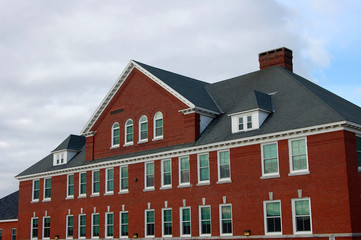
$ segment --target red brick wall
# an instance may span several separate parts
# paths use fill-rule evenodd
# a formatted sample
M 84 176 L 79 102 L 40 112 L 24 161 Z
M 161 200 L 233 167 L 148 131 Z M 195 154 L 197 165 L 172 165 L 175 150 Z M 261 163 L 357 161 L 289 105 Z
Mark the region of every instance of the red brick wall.
M 5 240 L 11 240 L 12 234 L 12 230 L 13 228 L 17 229 L 17 221 L 7 222 L 1 222 L 0 220 L 0 228 L 2 231 L 2 239 Z

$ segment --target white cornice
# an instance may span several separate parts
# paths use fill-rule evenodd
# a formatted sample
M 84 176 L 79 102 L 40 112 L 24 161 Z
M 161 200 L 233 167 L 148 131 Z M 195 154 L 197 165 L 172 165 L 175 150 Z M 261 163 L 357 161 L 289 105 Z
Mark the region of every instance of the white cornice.
M 0 220 L 0 223 L 11 222 L 16 222 L 19 220 L 17 219 L 7 219 L 5 220 Z

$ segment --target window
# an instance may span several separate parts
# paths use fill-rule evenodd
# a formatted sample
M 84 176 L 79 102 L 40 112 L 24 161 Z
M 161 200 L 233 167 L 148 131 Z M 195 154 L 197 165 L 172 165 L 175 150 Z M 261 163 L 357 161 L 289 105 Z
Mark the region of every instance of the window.
M 125 127 L 125 145 L 129 145 L 133 144 L 133 121 L 130 119 L 129 118 L 126 122 Z
M 163 138 L 163 114 L 161 112 L 157 112 L 154 116 L 154 139 L 159 139 Z
M 312 233 L 311 209 L 310 203 L 310 199 L 308 198 L 304 198 L 302 199 L 292 199 L 292 203 L 293 221 L 293 227 L 294 233 Z
M 247 116 L 247 129 L 252 129 L 252 116 Z
M 154 162 L 148 162 L 150 163 L 145 163 L 145 170 L 146 174 L 145 179 L 145 188 L 154 188 Z
M 277 143 L 270 143 L 272 144 L 268 144 L 262 145 L 262 175 L 265 176 L 279 176 L 278 156 L 278 154 Z
M 120 236 L 123 237 L 128 237 L 128 212 L 120 212 Z
M 87 173 L 85 172 L 79 174 L 79 194 L 80 196 L 84 196 L 86 195 L 87 181 Z
M 51 198 L 51 178 L 46 178 L 48 179 L 44 179 L 44 200 L 50 200 Z
M 230 159 L 229 152 L 228 150 L 226 151 L 222 151 L 218 152 L 218 180 L 222 181 L 225 180 L 230 180 Z
M 163 229 L 162 227 L 163 232 L 163 236 L 172 236 L 172 210 L 170 209 L 162 209 L 162 217 L 163 225 L 162 223 Z
M 206 154 L 204 154 L 198 155 L 198 182 L 201 183 L 209 183 L 210 178 L 209 175 L 209 157 L 208 153 Z
M 265 201 L 264 203 L 265 229 L 265 233 L 268 234 L 282 234 L 282 230 L 281 211 L 281 202 L 279 201 Z
M 106 213 L 106 220 L 105 218 L 106 224 L 106 228 L 105 226 L 106 231 L 105 236 L 108 237 L 113 237 L 114 221 L 113 217 L 113 213 Z
M 31 238 L 33 239 L 37 239 L 38 237 L 38 218 L 31 218 Z
M 165 187 L 171 187 L 171 160 L 169 159 L 167 160 L 162 160 L 162 186 Z
M 128 189 L 128 166 L 122 166 L 124 167 L 120 167 L 120 189 L 121 193 L 122 191 L 126 191 L 127 193 Z
M 356 136 L 357 153 L 358 166 L 360 170 L 361 168 L 361 136 Z
M 146 142 L 148 139 L 148 120 L 146 116 L 145 115 L 141 116 L 141 117 L 139 121 L 139 142 Z
M 184 237 L 185 236 L 191 236 L 191 211 L 190 207 L 184 207 L 180 208 L 180 235 Z
M 220 205 L 220 225 L 221 235 L 232 235 L 232 206 L 229 204 L 222 204 L 224 205 Z
M 99 238 L 99 214 L 97 213 L 93 213 L 92 216 L 92 237 Z
M 112 139 L 111 146 L 114 147 L 119 147 L 119 131 L 120 127 L 118 123 L 117 122 L 113 124 L 112 129 Z
M 199 227 L 200 232 L 200 236 L 210 236 L 211 234 L 211 210 L 210 206 L 200 206 L 199 209 L 200 229 Z
M 16 228 L 12 228 L 12 233 L 11 238 L 12 240 L 16 240 Z
M 68 215 L 67 217 L 66 224 L 66 238 L 73 238 L 73 217 L 72 215 Z
M 43 217 L 43 238 L 48 238 L 49 240 L 50 236 L 50 217 Z
M 180 157 L 179 160 L 179 185 L 189 185 L 190 183 L 190 169 L 189 158 L 188 156 L 186 157 Z
M 146 210 L 145 213 L 146 217 L 145 218 L 146 222 L 145 227 L 145 236 L 148 237 L 154 237 L 154 231 L 155 223 L 154 210 Z
M 106 169 L 106 193 L 113 193 L 114 183 L 113 185 L 114 181 L 114 171 L 111 167 L 111 169 Z
M 238 130 L 241 131 L 244 129 L 243 117 L 239 117 L 238 120 Z
M 0 240 L 4 239 L 2 237 L 2 229 L 0 229 Z
M 74 175 L 68 175 L 67 178 L 67 197 L 73 197 L 74 195 Z
M 298 139 L 294 140 L 290 140 L 290 161 L 291 173 L 308 172 L 307 147 L 306 149 L 306 139 Z
M 85 214 L 81 214 L 80 216 L 79 214 L 79 231 L 78 229 L 79 238 L 85 238 L 86 236 L 86 216 Z
M 33 188 L 32 201 L 39 201 L 39 194 L 40 184 L 40 180 L 33 180 Z
M 92 194 L 95 195 L 99 195 L 100 191 L 100 173 L 98 169 L 97 171 L 93 171 L 92 182 L 93 180 L 92 187 Z

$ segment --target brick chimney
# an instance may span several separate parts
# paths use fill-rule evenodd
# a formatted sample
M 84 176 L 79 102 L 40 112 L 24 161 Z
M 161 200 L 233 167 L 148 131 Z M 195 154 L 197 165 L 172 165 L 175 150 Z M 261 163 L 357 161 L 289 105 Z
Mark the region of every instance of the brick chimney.
M 276 65 L 283 67 L 292 72 L 293 72 L 293 67 L 292 58 L 293 58 L 292 54 L 292 50 L 291 50 L 284 47 L 280 48 L 261 53 L 259 55 L 260 70 L 265 69 L 269 67 L 276 66 L 278 66 Z

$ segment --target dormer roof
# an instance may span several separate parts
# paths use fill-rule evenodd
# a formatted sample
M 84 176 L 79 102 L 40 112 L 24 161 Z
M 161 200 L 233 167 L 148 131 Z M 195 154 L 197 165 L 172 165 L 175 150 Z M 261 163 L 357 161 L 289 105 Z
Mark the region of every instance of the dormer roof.
M 60 151 L 65 150 L 63 151 L 67 150 L 80 151 L 81 149 L 85 143 L 85 137 L 71 134 L 56 148 L 51 152 L 55 152 Z

